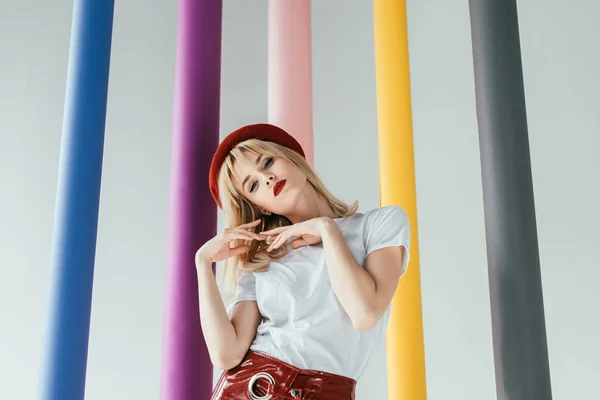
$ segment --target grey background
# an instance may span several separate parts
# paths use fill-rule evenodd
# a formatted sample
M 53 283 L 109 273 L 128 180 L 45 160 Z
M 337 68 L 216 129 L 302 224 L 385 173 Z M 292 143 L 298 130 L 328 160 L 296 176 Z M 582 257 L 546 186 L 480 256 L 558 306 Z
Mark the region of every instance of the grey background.
M 116 1 L 103 174 L 86 393 L 88 400 L 158 399 L 159 385 L 176 21 L 176 2 Z M 479 155 L 475 109 L 468 1 L 408 0 L 408 7 L 427 377 L 430 400 L 495 399 Z M 519 2 L 524 71 L 552 384 L 555 399 L 590 399 L 598 397 L 600 343 L 597 242 L 600 219 L 599 161 L 600 133 L 599 27 L 600 4 L 591 0 Z M 71 20 L 72 1 L 0 0 L 0 399 L 33 399 L 36 395 L 46 297 Z M 313 1 L 313 50 L 315 150 L 316 170 L 332 191 L 347 201 L 359 199 L 361 211 L 378 206 L 378 181 L 372 7 L 370 1 Z M 267 119 L 267 1 L 224 1 L 221 135 L 243 124 Z M 385 346 L 382 342 L 359 386 L 358 399 L 386 399 Z

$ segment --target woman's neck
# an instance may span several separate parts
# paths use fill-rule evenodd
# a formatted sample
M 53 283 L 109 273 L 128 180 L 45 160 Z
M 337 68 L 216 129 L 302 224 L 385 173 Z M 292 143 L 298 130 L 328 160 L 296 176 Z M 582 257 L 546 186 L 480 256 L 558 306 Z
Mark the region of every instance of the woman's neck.
M 327 202 L 318 195 L 312 185 L 307 181 L 306 183 L 307 187 L 303 192 L 304 196 L 300 198 L 292 213 L 285 215 L 293 224 L 319 217 L 325 217 L 334 218 L 335 214 Z

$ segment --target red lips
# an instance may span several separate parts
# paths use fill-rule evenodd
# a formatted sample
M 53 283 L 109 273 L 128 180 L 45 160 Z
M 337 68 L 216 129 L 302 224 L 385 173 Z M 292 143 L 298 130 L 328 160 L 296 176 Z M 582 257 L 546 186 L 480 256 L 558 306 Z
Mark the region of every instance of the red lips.
M 285 185 L 286 181 L 287 180 L 282 180 L 278 182 L 277 182 L 273 188 L 274 196 L 278 196 L 281 191 Z

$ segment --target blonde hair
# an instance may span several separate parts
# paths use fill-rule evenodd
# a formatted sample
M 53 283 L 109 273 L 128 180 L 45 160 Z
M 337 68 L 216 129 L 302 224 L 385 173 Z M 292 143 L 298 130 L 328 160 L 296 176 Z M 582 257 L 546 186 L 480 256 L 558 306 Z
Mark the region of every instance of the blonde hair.
M 358 207 L 357 201 L 349 205 L 335 197 L 330 193 L 305 159 L 293 150 L 275 143 L 254 139 L 250 139 L 240 143 L 233 148 L 224 161 L 218 176 L 218 181 L 221 204 L 226 218 L 226 227 L 231 229 L 262 218 L 261 224 L 254 229 L 256 233 L 292 224 L 287 218 L 278 214 L 267 215 L 261 214 L 258 207 L 250 201 L 238 190 L 234 184 L 233 170 L 236 162 L 242 162 L 244 153 L 250 151 L 266 156 L 284 158 L 302 170 L 319 197 L 326 201 L 334 213 L 336 218 L 349 216 L 355 213 Z M 257 272 L 266 270 L 270 261 L 284 256 L 288 252 L 285 245 L 269 253 L 265 250 L 270 246 L 264 241 L 256 241 L 234 240 L 232 244 L 236 247 L 244 244 L 250 246 L 250 251 L 225 260 L 221 282 L 224 283 L 224 294 L 228 297 L 232 295 L 237 285 L 239 273 L 243 271 Z

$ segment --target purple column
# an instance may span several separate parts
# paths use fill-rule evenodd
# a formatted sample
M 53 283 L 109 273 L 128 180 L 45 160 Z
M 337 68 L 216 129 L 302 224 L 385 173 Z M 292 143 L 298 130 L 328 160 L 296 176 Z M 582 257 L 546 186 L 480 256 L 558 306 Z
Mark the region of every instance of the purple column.
M 222 0 L 179 0 L 172 143 L 168 238 L 163 330 L 161 400 L 209 400 L 212 388 L 212 366 L 200 327 L 196 273 L 194 262 L 195 251 L 216 234 L 217 210 L 208 189 L 208 173 L 211 160 L 219 141 L 220 73 L 221 45 Z

